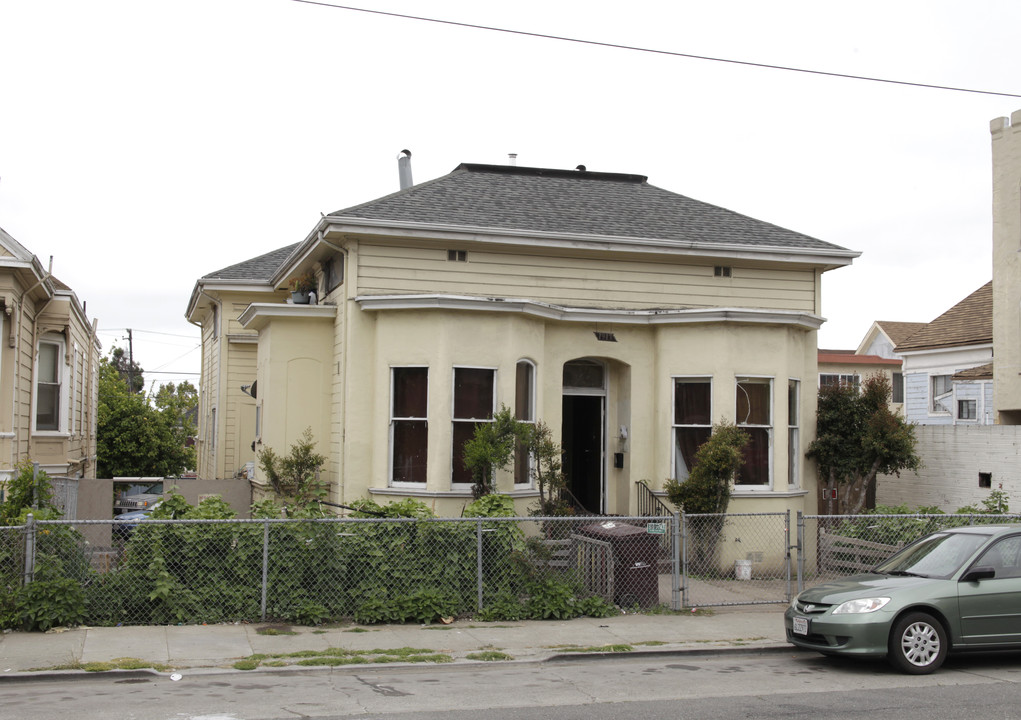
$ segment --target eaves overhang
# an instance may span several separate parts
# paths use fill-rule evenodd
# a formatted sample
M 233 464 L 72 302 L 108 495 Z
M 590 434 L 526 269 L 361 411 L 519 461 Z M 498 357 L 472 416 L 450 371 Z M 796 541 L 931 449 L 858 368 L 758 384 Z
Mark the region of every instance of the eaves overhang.
M 260 330 L 273 320 L 301 319 L 310 320 L 331 320 L 335 318 L 337 310 L 336 305 L 307 305 L 284 303 L 253 303 L 242 312 L 238 319 L 239 323 L 246 329 Z
M 432 294 L 417 295 L 377 295 L 356 297 L 355 302 L 365 311 L 388 311 L 434 309 L 522 314 L 544 319 L 569 322 L 608 323 L 627 325 L 650 325 L 728 323 L 783 325 L 795 326 L 807 330 L 818 330 L 825 321 L 824 317 L 799 311 L 769 310 L 746 308 L 725 308 L 643 309 L 582 308 L 556 305 L 533 300 Z
M 274 286 L 268 282 L 246 279 L 200 278 L 196 283 L 191 294 L 185 316 L 190 322 L 196 322 L 195 315 L 199 307 L 203 293 L 212 292 L 274 293 Z
M 355 234 L 370 236 L 411 238 L 510 246 L 585 250 L 615 253 L 620 252 L 688 257 L 705 257 L 816 265 L 828 270 L 849 265 L 862 253 L 836 247 L 829 249 L 768 246 L 652 238 L 565 233 L 378 220 L 348 217 L 327 217 L 319 223 L 320 238 L 336 239 Z M 316 241 L 316 233 L 312 233 L 291 258 L 300 257 L 307 243 Z
M 993 347 L 992 341 L 986 342 L 967 342 L 937 346 L 930 346 L 914 349 L 905 349 L 897 348 L 895 352 L 906 357 L 910 356 L 915 357 L 944 353 L 949 351 L 968 350 L 988 350 L 992 351 Z

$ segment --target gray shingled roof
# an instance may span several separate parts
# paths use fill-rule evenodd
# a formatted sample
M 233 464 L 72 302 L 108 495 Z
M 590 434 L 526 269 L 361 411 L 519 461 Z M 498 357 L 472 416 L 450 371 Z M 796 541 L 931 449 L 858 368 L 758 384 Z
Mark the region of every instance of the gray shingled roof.
M 270 280 L 280 266 L 301 243 L 296 243 L 265 254 L 227 267 L 204 276 L 202 280 Z
M 779 248 L 844 251 L 844 248 L 650 185 L 645 176 L 621 174 L 490 165 L 462 164 L 449 174 L 366 203 L 329 214 L 333 216 L 386 221 L 556 233 L 639 238 L 695 243 L 741 245 L 763 249 Z

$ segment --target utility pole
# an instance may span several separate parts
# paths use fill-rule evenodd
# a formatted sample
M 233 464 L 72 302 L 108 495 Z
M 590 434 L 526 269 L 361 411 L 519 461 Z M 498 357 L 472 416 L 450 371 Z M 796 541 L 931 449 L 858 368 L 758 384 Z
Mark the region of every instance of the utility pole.
M 129 391 L 132 395 L 135 393 L 134 382 L 134 372 L 133 349 L 132 331 L 129 327 L 127 330 L 129 349 L 128 373 L 129 377 Z

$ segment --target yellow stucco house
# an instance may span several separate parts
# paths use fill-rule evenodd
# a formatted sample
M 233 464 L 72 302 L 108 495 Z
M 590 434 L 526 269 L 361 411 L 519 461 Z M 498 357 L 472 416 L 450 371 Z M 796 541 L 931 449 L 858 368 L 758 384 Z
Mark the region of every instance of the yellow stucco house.
M 101 345 L 96 336 L 96 323 L 89 321 L 75 293 L 43 267 L 37 257 L 0 228 L 0 405 L 0 479 L 0 484 L 9 478 L 16 465 L 24 459 L 39 463 L 41 468 L 53 477 L 95 478 L 97 387 Z
M 384 502 L 413 496 L 443 515 L 458 514 L 471 495 L 469 474 L 460 461 L 461 443 L 504 404 L 522 421 L 543 421 L 558 435 L 572 492 L 586 511 L 618 514 L 634 512 L 639 479 L 658 489 L 668 477 L 685 478 L 694 450 L 723 418 L 744 426 L 754 438 L 730 508 L 734 511 L 815 510 L 815 472 L 804 460 L 804 449 L 814 436 L 822 273 L 851 263 L 856 252 L 655 187 L 638 175 L 463 163 L 447 175 L 323 217 L 304 241 L 206 275 L 197 281 L 185 314 L 202 328 L 202 368 L 198 475 L 203 478 L 249 476 L 260 489 L 255 453 L 266 445 L 284 453 L 308 426 L 329 461 L 324 474 L 336 504 L 367 497 Z M 498 479 L 499 490 L 513 496 L 523 514 L 537 496 L 523 462 Z M 309 305 L 293 302 L 288 284 L 306 273 L 314 274 L 316 290 Z

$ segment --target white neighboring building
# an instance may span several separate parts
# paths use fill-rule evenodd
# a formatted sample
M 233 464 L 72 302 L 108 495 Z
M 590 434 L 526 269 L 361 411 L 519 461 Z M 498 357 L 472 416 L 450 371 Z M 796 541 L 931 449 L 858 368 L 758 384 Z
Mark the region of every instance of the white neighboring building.
M 997 423 L 993 400 L 992 282 L 989 282 L 931 322 L 925 325 L 895 347 L 896 354 L 903 358 L 904 396 L 904 413 L 907 420 L 922 425 L 987 425 Z

